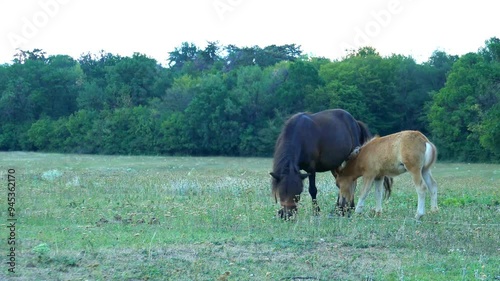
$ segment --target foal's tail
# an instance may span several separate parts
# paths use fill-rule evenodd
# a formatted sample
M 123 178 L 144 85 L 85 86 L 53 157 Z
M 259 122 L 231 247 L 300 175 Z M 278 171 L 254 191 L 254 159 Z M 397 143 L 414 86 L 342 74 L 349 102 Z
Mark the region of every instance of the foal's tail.
M 384 183 L 383 181 L 384 187 L 384 191 L 385 189 L 384 195 L 384 199 L 388 199 L 390 196 L 392 191 L 393 179 L 392 177 L 384 176 Z
M 425 158 L 424 165 L 423 169 L 427 170 L 436 162 L 437 156 L 437 150 L 434 144 L 429 141 L 426 142 Z

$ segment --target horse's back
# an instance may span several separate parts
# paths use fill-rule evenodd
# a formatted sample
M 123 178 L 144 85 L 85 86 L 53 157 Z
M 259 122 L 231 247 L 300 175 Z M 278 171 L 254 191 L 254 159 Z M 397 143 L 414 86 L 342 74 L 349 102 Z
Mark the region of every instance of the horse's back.
M 299 168 L 309 172 L 323 172 L 336 169 L 349 155 L 354 148 L 361 145 L 370 133 L 365 125 L 353 118 L 351 114 L 344 110 L 340 109 L 330 109 L 313 114 L 301 112 L 294 115 L 287 120 L 276 143 L 275 152 L 275 164 L 278 157 L 282 159 L 285 154 L 289 156 L 294 155 L 292 161 L 300 166 Z
M 320 129 L 320 134 L 317 140 L 317 149 L 319 152 L 319 159 L 317 159 L 316 168 L 319 172 L 332 170 L 338 167 L 348 156 L 355 147 L 360 145 L 361 134 L 357 120 L 352 117 L 353 116 L 346 111 L 341 109 L 331 109 L 316 113 L 311 115 L 311 117 Z

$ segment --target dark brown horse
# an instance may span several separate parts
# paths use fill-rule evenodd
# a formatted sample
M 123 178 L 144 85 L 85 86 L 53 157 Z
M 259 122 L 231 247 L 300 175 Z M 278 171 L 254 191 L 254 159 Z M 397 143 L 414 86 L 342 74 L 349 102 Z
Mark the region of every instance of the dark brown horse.
M 317 190 L 315 182 L 316 172 L 322 172 L 331 171 L 334 176 L 336 170 L 348 157 L 354 149 L 369 140 L 372 136 L 365 124 L 353 118 L 347 111 L 340 109 L 332 109 L 313 114 L 307 113 L 299 113 L 292 116 L 285 124 L 276 142 L 272 173 L 272 192 L 276 200 L 279 198 L 282 209 L 277 213 L 280 217 L 286 219 L 293 215 L 297 208 L 297 203 L 303 190 L 303 180 L 309 177 L 309 192 L 312 198 L 313 210 L 316 215 L 320 209 L 316 201 Z M 346 200 L 337 200 L 337 204 L 342 210 L 354 207 L 354 200 L 347 202 L 351 204 L 348 208 Z M 303 174 L 299 170 L 304 170 L 308 174 Z

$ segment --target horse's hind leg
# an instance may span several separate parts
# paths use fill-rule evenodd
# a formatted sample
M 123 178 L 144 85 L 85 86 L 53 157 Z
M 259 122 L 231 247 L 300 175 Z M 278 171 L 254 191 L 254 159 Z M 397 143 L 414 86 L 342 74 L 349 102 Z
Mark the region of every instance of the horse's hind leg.
M 432 176 L 430 169 L 425 169 L 422 171 L 422 175 L 426 185 L 430 193 L 431 201 L 431 210 L 432 212 L 436 212 L 438 211 L 437 198 L 437 184 L 433 177 Z
M 382 186 L 384 179 L 383 177 L 379 179 L 375 179 L 374 183 L 375 189 L 375 194 L 376 204 L 375 211 L 377 215 L 381 213 L 382 211 L 382 205 L 383 191 Z
M 425 200 L 426 190 L 427 188 L 423 181 L 421 169 L 413 169 L 411 170 L 407 170 L 411 173 L 415 186 L 416 186 L 416 190 L 418 197 L 418 201 L 416 217 L 417 220 L 421 218 L 425 213 Z
M 312 200 L 313 209 L 313 213 L 314 215 L 318 215 L 320 211 L 320 208 L 317 202 L 317 190 L 315 182 L 315 174 L 313 171 L 309 176 L 309 192 L 311 196 Z

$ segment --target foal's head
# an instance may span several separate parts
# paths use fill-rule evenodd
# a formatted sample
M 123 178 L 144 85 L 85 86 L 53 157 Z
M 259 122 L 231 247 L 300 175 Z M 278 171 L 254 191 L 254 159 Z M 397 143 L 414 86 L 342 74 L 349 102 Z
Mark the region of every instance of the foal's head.
M 354 195 L 356 187 L 356 180 L 353 176 L 342 174 L 342 171 L 337 171 L 336 178 L 336 184 L 339 189 L 339 193 L 337 201 L 337 207 L 342 215 L 349 211 L 355 207 L 354 202 Z
M 278 213 L 279 217 L 286 219 L 292 217 L 297 210 L 297 204 L 300 199 L 300 195 L 303 190 L 303 180 L 308 177 L 308 174 L 302 174 L 297 170 L 293 170 L 293 169 L 284 174 L 278 174 L 272 171 L 270 174 L 272 177 L 272 192 L 276 200 L 279 198 L 282 209 Z
M 343 162 L 341 166 L 336 170 L 335 174 L 336 184 L 339 189 L 339 195 L 337 201 L 337 207 L 340 211 L 343 216 L 346 211 L 350 211 L 354 206 L 354 195 L 357 181 L 357 177 L 352 169 L 353 167 L 353 159 L 355 159 L 359 153 L 359 148 L 356 148 L 351 154 L 348 159 L 349 160 Z

